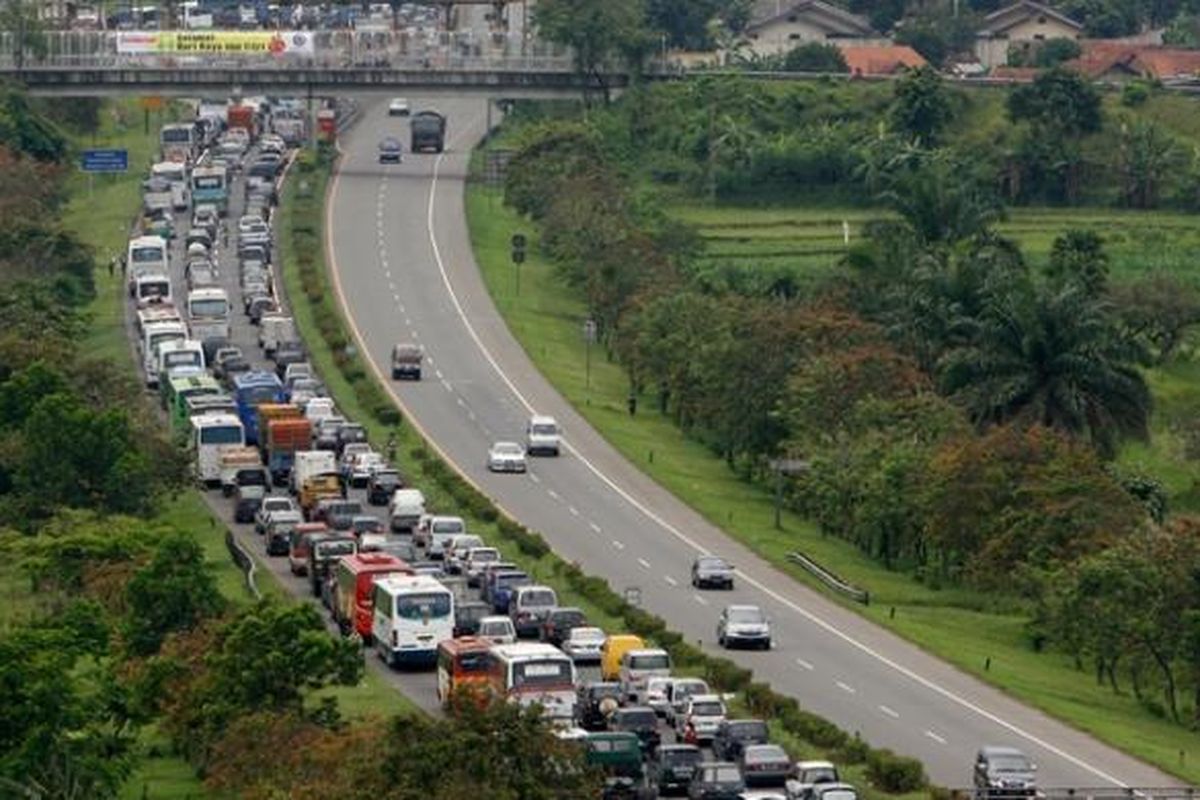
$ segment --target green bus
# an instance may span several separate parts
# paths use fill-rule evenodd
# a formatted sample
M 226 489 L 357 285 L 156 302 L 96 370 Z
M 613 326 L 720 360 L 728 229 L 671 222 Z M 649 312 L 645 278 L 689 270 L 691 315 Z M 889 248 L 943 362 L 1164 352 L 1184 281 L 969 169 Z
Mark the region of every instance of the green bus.
M 170 378 L 163 387 L 164 403 L 169 415 L 173 429 L 187 430 L 189 425 L 189 408 L 187 402 L 187 398 L 208 395 L 222 395 L 224 391 L 219 383 L 211 375 L 187 375 Z

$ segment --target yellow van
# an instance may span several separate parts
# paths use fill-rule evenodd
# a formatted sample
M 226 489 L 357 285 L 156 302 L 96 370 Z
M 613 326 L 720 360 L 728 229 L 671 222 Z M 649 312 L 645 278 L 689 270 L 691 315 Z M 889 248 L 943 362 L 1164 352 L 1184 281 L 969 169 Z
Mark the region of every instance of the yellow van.
M 641 637 L 629 634 L 609 635 L 601 649 L 601 678 L 605 681 L 616 681 L 620 679 L 620 673 L 622 658 L 626 652 L 633 650 L 646 649 L 646 643 Z

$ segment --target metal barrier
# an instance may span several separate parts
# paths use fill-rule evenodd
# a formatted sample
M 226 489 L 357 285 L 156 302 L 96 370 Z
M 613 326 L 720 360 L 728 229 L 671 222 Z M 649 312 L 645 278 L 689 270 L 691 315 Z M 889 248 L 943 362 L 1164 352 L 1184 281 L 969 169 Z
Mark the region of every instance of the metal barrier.
M 854 586 L 842 579 L 799 551 L 793 551 L 787 555 L 788 560 L 800 566 L 832 590 L 864 605 L 870 605 L 870 596 L 868 591 Z
M 261 594 L 256 583 L 256 564 L 251 556 L 243 549 L 231 530 L 226 529 L 225 541 L 228 550 L 233 560 L 244 573 L 247 586 L 256 599 L 261 599 Z
M 1196 800 L 1198 793 L 1196 787 L 1189 786 L 1169 787 L 1127 787 L 1110 786 L 1106 787 L 1044 787 L 1036 789 L 1033 796 L 1013 791 L 995 790 L 990 791 L 971 788 L 948 789 L 949 797 L 955 800 Z

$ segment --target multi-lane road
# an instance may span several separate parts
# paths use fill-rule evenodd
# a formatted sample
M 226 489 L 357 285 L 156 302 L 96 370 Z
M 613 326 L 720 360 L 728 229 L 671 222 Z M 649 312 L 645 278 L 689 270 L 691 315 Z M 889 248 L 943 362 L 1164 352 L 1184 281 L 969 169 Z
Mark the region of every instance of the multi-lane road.
M 436 107 L 449 117 L 448 152 L 407 156 L 400 166 L 377 165 L 376 144 L 388 134 L 407 142 L 407 122 L 386 116 L 386 103 L 366 107 L 360 122 L 342 138 L 344 157 L 332 187 L 327 215 L 329 255 L 336 291 L 362 349 L 412 421 L 465 473 L 512 515 L 544 534 L 557 553 L 607 580 L 615 588 L 638 587 L 646 609 L 662 616 L 675 629 L 715 652 L 715 621 L 725 603 L 757 603 L 772 616 L 776 646 L 772 651 L 735 654 L 734 659 L 807 707 L 871 742 L 921 759 L 935 782 L 953 786 L 967 785 L 974 751 L 983 744 L 1009 744 L 1025 750 L 1039 765 L 1039 782 L 1049 786 L 1173 786 L 1176 780 L 983 684 L 789 578 L 714 527 L 633 467 L 587 425 L 537 372 L 490 302 L 474 259 L 465 220 L 463 190 L 470 149 L 483 133 L 487 113 L 485 100 L 412 98 L 414 108 Z M 519 439 L 532 412 L 553 414 L 564 427 L 567 446 L 559 459 L 532 459 L 529 475 L 492 475 L 484 467 L 485 450 L 497 439 Z M 691 562 L 702 551 L 723 554 L 739 567 L 739 586 L 733 593 L 697 593 L 688 585 Z M 398 341 L 422 342 L 429 357 L 422 383 L 388 382 L 390 348 Z

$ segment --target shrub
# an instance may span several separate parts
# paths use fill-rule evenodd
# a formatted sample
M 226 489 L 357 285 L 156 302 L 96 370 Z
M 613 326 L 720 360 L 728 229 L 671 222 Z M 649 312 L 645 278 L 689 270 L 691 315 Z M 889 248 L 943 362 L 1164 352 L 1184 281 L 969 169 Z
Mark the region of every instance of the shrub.
M 873 752 L 872 748 L 858 736 L 850 737 L 845 745 L 838 750 L 838 759 L 848 764 L 858 764 L 862 763 L 870 758 Z
M 867 776 L 876 786 L 885 791 L 898 794 L 915 791 L 923 787 L 927 783 L 922 764 L 915 759 L 898 755 L 887 749 L 871 750 L 867 757 Z

